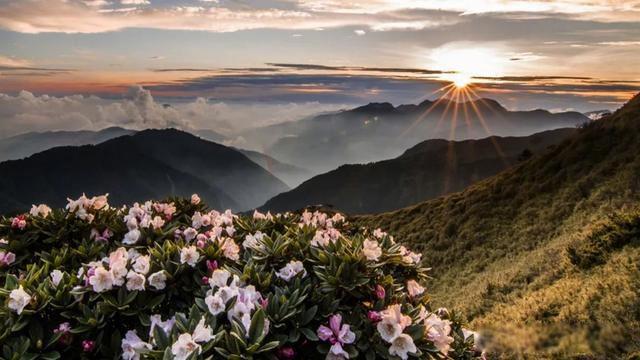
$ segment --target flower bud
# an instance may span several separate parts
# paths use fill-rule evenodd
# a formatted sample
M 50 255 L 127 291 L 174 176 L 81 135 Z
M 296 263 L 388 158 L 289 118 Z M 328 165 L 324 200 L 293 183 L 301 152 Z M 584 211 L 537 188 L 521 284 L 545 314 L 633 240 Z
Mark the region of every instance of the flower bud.
M 91 352 L 94 350 L 95 346 L 95 341 L 89 340 L 84 340 L 82 343 L 82 348 L 84 352 Z
M 375 311 L 368 311 L 367 316 L 370 322 L 371 321 L 372 323 L 376 323 L 382 320 L 382 316 L 379 312 Z
M 290 360 L 295 358 L 295 350 L 290 346 L 285 346 L 278 349 L 277 354 L 278 359 L 285 360 Z
M 214 271 L 218 269 L 218 264 L 216 260 L 208 260 L 206 261 L 207 269 L 210 271 Z
M 445 308 L 438 308 L 435 312 L 440 318 L 447 319 L 450 317 L 449 311 Z
M 386 292 L 384 287 L 380 285 L 376 285 L 375 290 L 376 297 L 379 299 L 384 299 L 386 295 Z

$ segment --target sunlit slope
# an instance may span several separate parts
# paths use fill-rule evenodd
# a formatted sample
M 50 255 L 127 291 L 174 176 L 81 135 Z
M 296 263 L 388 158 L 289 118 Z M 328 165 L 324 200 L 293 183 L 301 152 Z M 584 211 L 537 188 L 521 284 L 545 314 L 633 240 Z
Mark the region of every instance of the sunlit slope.
M 391 231 L 402 240 L 422 248 L 425 260 L 434 269 L 431 290 L 437 304 L 449 303 L 463 310 L 476 328 L 483 328 L 494 350 L 526 353 L 536 358 L 544 352 L 559 355 L 594 353 L 614 357 L 640 349 L 640 299 L 638 207 L 640 203 L 640 94 L 611 116 L 586 127 L 557 147 L 497 176 L 477 184 L 464 191 L 394 212 L 360 218 L 355 221 Z

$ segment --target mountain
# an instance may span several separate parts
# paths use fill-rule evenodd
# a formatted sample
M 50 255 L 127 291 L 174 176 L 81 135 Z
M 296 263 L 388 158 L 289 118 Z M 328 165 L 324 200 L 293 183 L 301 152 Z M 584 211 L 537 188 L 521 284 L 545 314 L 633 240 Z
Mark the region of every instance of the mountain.
M 194 134 L 206 140 L 218 143 L 221 143 L 228 139 L 227 138 L 227 137 L 213 130 L 209 129 L 201 129 L 197 130 L 194 130 L 193 133 Z
M 433 281 L 428 285 L 435 306 L 450 303 L 468 318 L 471 327 L 481 330 L 491 350 L 506 357 L 531 358 L 621 358 L 640 351 L 640 266 L 640 94 L 612 115 L 590 123 L 562 143 L 498 175 L 475 184 L 465 190 L 393 212 L 354 218 L 354 225 L 379 226 L 395 235 L 398 240 L 421 248 L 425 263 L 433 267 Z
M 262 206 L 262 210 L 281 211 L 296 210 L 312 204 L 329 204 L 342 211 L 350 213 L 372 213 L 397 209 L 448 193 L 461 190 L 475 182 L 496 174 L 518 162 L 519 158 L 531 156 L 532 152 L 538 152 L 561 141 L 577 131 L 573 127 L 543 132 L 525 137 L 491 137 L 478 140 L 453 141 L 441 140 L 427 140 L 411 148 L 397 158 L 368 164 L 344 165 L 330 172 L 314 177 L 292 190 L 275 196 Z
M 300 167 L 281 162 L 265 154 L 256 151 L 241 149 L 236 149 L 242 153 L 255 163 L 259 165 L 286 183 L 289 187 L 293 187 L 297 186 L 304 181 L 312 177 L 313 175 L 310 171 Z
M 44 202 L 56 206 L 62 206 L 65 194 L 75 196 L 85 192 L 89 194 L 110 193 L 110 203 L 116 205 L 151 198 L 159 199 L 172 195 L 187 196 L 195 192 L 218 208 L 228 208 L 243 210 L 255 207 L 274 195 L 288 189 L 285 184 L 236 150 L 204 140 L 187 133 L 172 129 L 142 131 L 133 135 L 119 137 L 99 144 L 76 147 L 58 147 L 34 155 L 26 159 L 9 161 L 0 164 L 0 212 L 28 208 L 31 204 Z
M 588 117 L 576 112 L 551 113 L 545 110 L 521 111 L 509 111 L 493 100 L 483 99 L 458 103 L 444 98 L 434 102 L 428 100 L 416 105 L 402 105 L 395 107 L 389 103 L 373 103 L 354 109 L 321 115 L 296 122 L 276 125 L 242 134 L 248 142 L 267 148 L 266 153 L 284 162 L 309 169 L 315 173 L 323 173 L 346 163 L 364 163 L 396 157 L 409 147 L 424 140 L 441 138 L 453 140 L 476 139 L 492 136 L 525 136 L 542 131 L 576 126 L 589 121 Z
M 114 127 L 96 131 L 72 131 L 31 132 L 7 138 L 0 139 L 0 162 L 8 160 L 21 159 L 42 151 L 61 146 L 76 146 L 100 143 L 120 136 L 133 134 L 138 131 Z M 277 177 L 287 183 L 290 187 L 299 185 L 303 181 L 310 178 L 313 174 L 306 169 L 281 162 L 271 157 L 256 151 L 236 149 L 244 154 L 257 164 L 271 172 Z M 228 138 L 212 129 L 199 129 L 190 132 L 205 140 L 222 144 Z
M 20 159 L 51 148 L 61 146 L 76 146 L 100 143 L 113 138 L 134 133 L 135 131 L 117 127 L 111 127 L 98 131 L 90 131 L 86 130 L 76 131 L 60 131 L 38 132 L 31 132 L 14 136 L 7 138 L 0 139 L 0 162 L 8 160 Z

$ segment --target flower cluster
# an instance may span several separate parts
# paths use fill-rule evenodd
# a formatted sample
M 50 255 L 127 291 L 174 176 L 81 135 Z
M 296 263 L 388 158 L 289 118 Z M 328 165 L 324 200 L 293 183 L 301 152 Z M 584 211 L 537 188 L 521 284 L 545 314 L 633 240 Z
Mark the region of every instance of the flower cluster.
M 52 209 L 45 205 L 34 205 L 29 212 L 0 220 L 0 343 L 11 358 L 73 359 L 78 358 L 167 359 L 245 358 L 260 359 L 370 359 L 451 358 L 468 359 L 481 357 L 477 334 L 464 328 L 456 313 L 429 307 L 426 285 L 428 269 L 422 265 L 421 255 L 410 251 L 381 229 L 370 230 L 352 227 L 343 215 L 311 212 L 276 214 L 255 212 L 247 217 L 209 209 L 195 193 L 190 199 L 174 198 L 163 201 L 149 201 L 119 208 L 108 206 L 107 195 L 70 200 L 66 209 Z

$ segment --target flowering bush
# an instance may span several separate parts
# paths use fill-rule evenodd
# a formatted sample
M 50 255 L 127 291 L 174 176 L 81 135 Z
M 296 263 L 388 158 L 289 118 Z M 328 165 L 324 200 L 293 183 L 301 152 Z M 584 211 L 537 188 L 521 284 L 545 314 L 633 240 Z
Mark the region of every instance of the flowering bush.
M 149 202 L 121 208 L 109 207 L 106 196 L 84 197 L 70 201 L 65 210 L 53 210 L 45 205 L 34 206 L 30 213 L 0 220 L 0 341 L 3 359 L 110 358 L 147 359 L 292 359 L 303 356 L 310 359 L 344 359 L 473 358 L 481 356 L 475 344 L 475 334 L 462 328 L 455 315 L 443 309 L 431 311 L 423 285 L 429 270 L 421 265 L 420 255 L 408 250 L 385 233 L 352 228 L 340 214 L 311 213 L 274 215 L 255 212 L 251 217 L 209 210 L 195 194 L 191 199 L 172 199 L 167 202 Z

